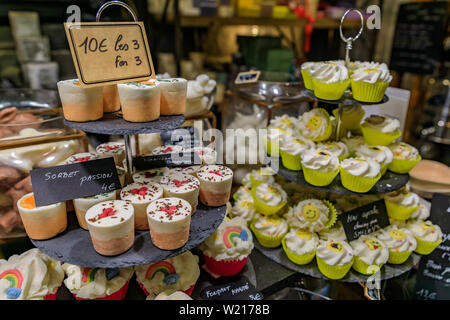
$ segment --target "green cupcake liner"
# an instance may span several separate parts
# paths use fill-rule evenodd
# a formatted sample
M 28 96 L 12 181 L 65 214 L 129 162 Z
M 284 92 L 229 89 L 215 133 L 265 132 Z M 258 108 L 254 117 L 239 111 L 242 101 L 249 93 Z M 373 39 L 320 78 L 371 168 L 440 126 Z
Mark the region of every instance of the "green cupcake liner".
M 301 156 L 300 154 L 296 155 L 293 155 L 287 152 L 280 149 L 280 153 L 283 166 L 288 169 L 294 171 L 300 171 L 301 169 Z
M 305 181 L 312 185 L 317 186 L 326 186 L 332 183 L 335 178 L 339 173 L 339 169 L 334 172 L 322 172 L 317 170 L 306 168 L 302 163 L 302 168 L 304 175 L 304 177 Z
M 316 253 L 316 249 L 311 252 L 307 253 L 303 255 L 299 255 L 292 251 L 287 247 L 285 238 L 283 238 L 281 242 L 282 242 L 282 246 L 285 253 L 289 259 L 290 260 L 294 263 L 299 265 L 303 265 L 308 264 L 314 259 Z
M 250 228 L 254 234 L 259 243 L 264 247 L 269 248 L 275 248 L 281 245 L 281 242 L 283 238 L 287 233 L 287 232 L 279 236 L 268 236 L 255 229 L 254 225 L 256 221 L 254 219 L 250 225 Z
M 402 206 L 388 200 L 389 199 L 384 199 L 388 215 L 391 219 L 401 220 L 402 221 L 406 220 L 410 218 L 413 212 L 417 210 L 418 206 L 410 207 Z
M 314 86 L 313 79 L 309 72 L 304 70 L 301 70 L 301 72 L 303 79 L 305 88 L 309 90 L 314 90 Z
M 344 187 L 349 190 L 354 192 L 361 193 L 365 193 L 369 191 L 376 183 L 381 177 L 380 172 L 375 178 L 371 178 L 355 176 L 346 171 L 345 169 L 341 168 L 340 171 L 341 182 Z
M 389 85 L 389 82 L 383 82 L 369 83 L 362 81 L 356 81 L 352 79 L 351 82 L 352 94 L 354 99 L 361 102 L 375 103 L 380 102 L 383 98 L 386 90 Z
M 402 131 L 398 130 L 392 133 L 384 133 L 366 126 L 362 125 L 361 128 L 364 138 L 365 141 L 368 145 L 372 145 L 387 146 L 393 142 L 401 136 L 401 132 Z
M 394 158 L 392 162 L 389 164 L 388 169 L 394 173 L 405 174 L 407 173 L 414 168 L 416 164 L 422 160 L 421 156 L 419 155 L 417 159 L 413 160 L 403 159 L 396 159 Z
M 331 279 L 335 280 L 342 279 L 350 270 L 353 264 L 354 260 L 353 259 L 351 263 L 345 264 L 341 266 L 336 266 L 328 265 L 325 261 L 318 257 L 316 257 L 317 265 L 319 269 L 320 272 L 325 276 Z
M 412 251 L 397 252 L 393 250 L 389 249 L 389 256 L 388 263 L 393 264 L 402 264 L 408 259 L 412 252 Z
M 417 246 L 415 250 L 416 253 L 423 255 L 427 255 L 434 251 L 439 245 L 442 241 L 442 239 L 439 239 L 441 240 L 435 242 L 431 242 L 425 241 L 417 237 L 415 237 L 415 238 L 417 242 Z
M 380 270 L 383 266 L 383 264 L 377 265 L 369 265 L 359 258 L 360 257 L 355 256 L 353 265 L 352 266 L 353 269 L 358 272 L 365 275 L 370 275 L 374 274 Z
M 343 95 L 346 89 L 349 87 L 350 81 L 349 79 L 344 81 L 333 83 L 323 83 L 315 79 L 313 79 L 314 90 L 314 94 L 317 98 L 327 100 L 340 100 Z

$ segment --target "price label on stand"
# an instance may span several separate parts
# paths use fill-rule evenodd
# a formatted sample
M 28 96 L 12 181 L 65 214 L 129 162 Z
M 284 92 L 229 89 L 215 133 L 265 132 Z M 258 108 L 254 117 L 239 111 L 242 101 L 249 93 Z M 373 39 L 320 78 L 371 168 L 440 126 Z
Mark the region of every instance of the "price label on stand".
M 246 277 L 242 276 L 238 281 L 212 286 L 207 287 L 201 291 L 201 295 L 202 299 L 207 300 L 262 300 L 263 296 L 250 282 Z
M 379 200 L 344 213 L 340 217 L 348 241 L 352 241 L 358 239 L 360 236 L 369 234 L 387 226 L 390 225 L 384 200 Z
M 36 205 L 41 206 L 64 201 L 113 191 L 121 188 L 114 160 L 111 156 L 110 158 L 101 159 L 46 168 L 31 170 L 30 173 Z
M 102 86 L 108 84 L 147 80 L 151 78 L 155 78 L 155 74 L 144 26 L 143 22 L 117 22 L 111 23 L 101 22 L 91 23 L 65 23 L 64 25 L 72 56 L 78 77 L 81 86 Z
M 416 299 L 425 300 L 446 300 L 450 299 L 450 197 L 442 194 L 433 194 L 429 220 L 440 226 L 443 234 L 443 242 L 429 255 L 423 256 L 420 261 L 415 284 L 414 295 Z
M 253 83 L 257 82 L 261 74 L 261 72 L 259 71 L 249 71 L 247 72 L 242 72 L 238 74 L 235 80 L 235 84 L 246 84 Z

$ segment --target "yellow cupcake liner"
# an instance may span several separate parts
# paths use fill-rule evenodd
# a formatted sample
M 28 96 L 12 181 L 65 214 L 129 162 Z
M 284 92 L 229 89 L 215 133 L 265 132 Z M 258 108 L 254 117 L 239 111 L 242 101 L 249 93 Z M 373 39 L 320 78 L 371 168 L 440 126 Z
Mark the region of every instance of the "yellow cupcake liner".
M 252 193 L 254 201 L 254 205 L 257 212 L 263 215 L 269 216 L 277 213 L 286 205 L 287 201 L 284 202 L 276 206 L 270 206 L 266 204 L 262 201 L 256 197 L 255 192 L 256 194 L 256 188 L 252 188 Z
M 321 201 L 324 205 L 328 207 L 329 211 L 329 218 L 328 222 L 324 225 L 324 229 L 328 229 L 332 227 L 335 224 L 337 220 L 337 211 L 332 203 L 327 200 L 321 200 Z
M 417 163 L 421 161 L 421 157 L 420 154 L 416 160 L 400 159 L 396 159 L 394 158 L 392 162 L 389 164 L 388 169 L 393 172 L 401 174 L 405 174 L 407 173 L 414 168 Z
M 279 138 L 277 142 L 274 142 L 266 137 L 263 137 L 264 140 L 266 148 L 266 153 L 270 156 L 275 157 L 279 157 Z
M 418 207 L 419 206 L 408 207 L 394 203 L 394 202 L 387 200 L 389 199 L 384 199 L 388 215 L 390 218 L 403 221 L 408 219 L 411 217 L 412 213 L 416 211 Z
M 401 136 L 401 132 L 402 131 L 398 130 L 392 133 L 384 133 L 373 129 L 366 126 L 361 126 L 361 128 L 364 138 L 365 142 L 369 145 L 373 145 L 386 146 L 390 144 L 395 141 L 395 140 Z
M 376 183 L 381 177 L 380 172 L 376 177 L 372 178 L 363 177 L 355 176 L 351 174 L 344 169 L 341 168 L 340 171 L 341 182 L 344 187 L 349 190 L 354 192 L 361 193 L 365 193 L 369 191 Z
M 284 236 L 286 235 L 287 231 L 283 234 L 279 236 L 268 236 L 255 229 L 254 225 L 257 220 L 253 220 L 251 224 L 250 223 L 250 228 L 254 234 L 259 243 L 264 247 L 269 248 L 275 248 L 281 245 L 281 242 Z
M 353 262 L 353 259 L 351 263 L 345 264 L 341 266 L 336 266 L 328 265 L 325 261 L 318 257 L 316 257 L 317 265 L 321 273 L 328 278 L 335 280 L 342 279 L 348 273 L 352 266 Z
M 393 250 L 389 249 L 389 256 L 388 263 L 393 264 L 402 264 L 408 259 L 412 252 L 412 251 L 397 252 Z
M 339 169 L 334 172 L 323 172 L 312 169 L 306 168 L 302 163 L 302 168 L 304 175 L 304 177 L 305 181 L 312 185 L 317 186 L 326 186 L 332 183 L 335 178 L 338 174 L 339 173 Z
M 425 241 L 417 237 L 415 237 L 417 242 L 417 246 L 415 250 L 416 253 L 423 255 L 427 255 L 434 251 L 439 245 L 442 241 L 442 239 L 438 240 L 440 241 L 433 242 Z
M 316 250 L 310 252 L 303 255 L 299 255 L 292 251 L 287 248 L 286 241 L 284 237 L 281 242 L 282 244 L 283 249 L 288 258 L 294 263 L 299 265 L 303 265 L 308 264 L 313 260 L 316 254 Z
M 309 72 L 305 70 L 301 70 L 301 72 L 303 79 L 305 88 L 309 90 L 314 90 L 314 86 L 313 79 Z
M 353 269 L 358 272 L 365 275 L 370 275 L 374 274 L 382 268 L 383 264 L 377 265 L 369 265 L 362 260 L 358 257 L 357 256 L 354 258 L 354 262 L 352 266 Z
M 357 81 L 351 80 L 351 85 L 353 98 L 358 101 L 362 102 L 375 103 L 380 102 L 383 98 L 386 90 L 389 85 L 389 82 L 383 82 L 369 83 L 362 81 Z
M 341 130 L 355 130 L 360 128 L 360 125 L 365 113 L 363 109 L 360 110 L 363 112 L 357 113 L 359 112 L 342 113 L 341 126 Z M 338 116 L 338 112 L 339 108 L 332 110 L 333 117 L 334 116 L 337 120 Z
M 280 153 L 283 166 L 288 169 L 294 171 L 300 171 L 301 169 L 301 156 L 300 154 L 296 155 L 293 155 L 287 152 L 280 149 Z
M 351 80 L 347 80 L 335 83 L 323 83 L 315 79 L 313 79 L 314 90 L 314 94 L 317 98 L 327 100 L 339 100 L 343 95 L 345 91 L 349 86 Z
M 387 171 L 388 170 L 389 164 L 385 163 L 384 163 L 380 165 L 380 171 L 382 177 Z

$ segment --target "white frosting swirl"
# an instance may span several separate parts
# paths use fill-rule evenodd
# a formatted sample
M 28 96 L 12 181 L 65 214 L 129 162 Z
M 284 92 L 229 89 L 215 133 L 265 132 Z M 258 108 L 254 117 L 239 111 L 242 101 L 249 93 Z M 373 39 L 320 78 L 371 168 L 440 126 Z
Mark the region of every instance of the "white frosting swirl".
M 350 245 L 345 241 L 339 241 L 331 239 L 327 241 L 319 240 L 319 244 L 316 251 L 316 256 L 324 261 L 326 264 L 334 266 L 340 266 L 352 263 L 353 259 L 353 251 Z
M 316 250 L 319 240 L 318 236 L 314 233 L 313 233 L 299 229 L 294 228 L 289 231 L 284 238 L 285 240 L 286 247 L 291 251 L 298 255 L 302 255 L 310 253 Z
M 385 198 L 388 201 L 395 203 L 395 204 L 410 207 L 415 207 L 419 205 L 419 198 L 417 194 L 410 192 L 404 191 L 406 192 L 401 192 L 397 194 L 390 195 L 386 195 Z
M 350 138 L 342 138 L 341 140 L 348 148 L 350 153 L 352 153 L 356 151 L 358 147 L 365 144 L 364 138 L 361 136 L 354 136 Z
M 423 203 L 419 203 L 419 205 L 416 211 L 413 212 L 411 216 L 411 219 L 424 220 L 428 219 L 428 218 L 430 214 L 430 210 L 428 206 Z M 419 198 L 419 202 L 421 202 L 420 200 Z
M 277 216 L 266 216 L 257 214 L 255 218 L 255 222 L 253 224 L 253 228 L 263 234 L 270 237 L 279 237 L 285 234 L 288 230 L 288 226 L 287 222 L 283 219 Z
M 379 132 L 386 133 L 391 133 L 396 132 L 400 130 L 400 124 L 399 120 L 380 116 L 376 115 L 372 115 L 364 120 L 363 125 L 374 130 L 381 131 Z
M 256 188 L 255 192 L 255 196 L 269 206 L 277 206 L 287 201 L 287 195 L 285 191 L 278 184 L 274 183 L 272 184 L 262 183 Z
M 324 83 L 334 83 L 343 81 L 348 80 L 348 71 L 346 67 L 342 65 L 338 64 L 330 63 L 321 64 L 313 74 L 311 74 L 314 79 Z
M 372 236 L 363 236 L 358 239 L 349 243 L 353 249 L 354 255 L 358 257 L 365 263 L 370 266 L 373 265 L 378 265 L 385 264 L 389 257 L 389 251 L 387 247 L 379 240 Z
M 330 228 L 319 231 L 319 238 L 322 240 L 328 240 L 332 239 L 340 241 L 345 241 L 347 240 L 345 232 L 341 222 L 339 220 L 337 223 Z
M 246 198 L 247 199 L 251 199 L 252 202 L 253 200 L 252 194 L 250 188 L 244 186 L 240 186 L 237 191 L 233 194 L 233 198 L 238 201 L 238 200 Z
M 393 154 L 391 150 L 387 147 L 383 146 L 372 146 L 366 145 L 364 144 L 357 148 L 356 153 L 357 156 L 373 160 L 380 164 L 388 164 L 392 162 L 393 158 Z
M 305 137 L 309 139 L 314 139 L 324 135 L 327 128 L 330 124 L 330 118 L 328 114 L 324 109 L 320 108 L 316 108 L 312 110 L 304 113 L 303 114 L 298 125 L 300 133 Z
M 361 158 L 349 158 L 343 160 L 340 165 L 342 169 L 346 170 L 349 173 L 354 176 L 359 176 L 367 178 L 374 178 L 380 174 L 380 164 L 376 162 L 371 159 Z
M 314 143 L 310 140 L 304 139 L 299 137 L 289 136 L 283 140 L 282 145 L 280 148 L 283 151 L 288 153 L 292 155 L 299 155 L 306 150 L 313 148 L 314 148 Z
M 256 181 L 263 183 L 266 183 L 271 184 L 275 182 L 274 176 L 275 172 L 272 168 L 268 167 L 263 167 L 257 170 L 252 170 L 250 174 L 251 178 Z
M 339 159 L 327 150 L 322 149 L 318 148 L 319 149 L 311 149 L 307 150 L 301 155 L 302 159 L 302 164 L 307 168 L 321 171 L 326 172 L 336 172 L 339 168 Z
M 443 235 L 441 230 L 439 226 L 434 224 L 430 221 L 413 220 L 409 220 L 407 223 L 406 228 L 416 237 L 424 241 L 431 242 L 436 242 L 441 240 Z
M 395 159 L 410 160 L 416 160 L 419 156 L 419 151 L 414 147 L 410 145 L 403 142 L 399 142 L 401 143 L 393 144 L 389 145 L 389 147 L 392 152 Z
M 374 67 L 374 68 L 367 67 L 365 68 L 360 68 L 354 71 L 351 77 L 355 81 L 361 81 L 369 83 L 384 82 L 390 83 L 392 80 L 392 76 L 389 72 L 389 71 L 383 68 L 378 68 Z
M 326 143 L 321 143 L 317 145 L 317 148 L 320 148 L 328 151 L 338 158 L 346 155 L 349 153 L 348 148 L 344 143 L 340 142 L 324 142 Z
M 244 197 L 239 199 L 238 199 L 232 208 L 232 213 L 233 217 L 237 216 L 243 218 L 246 222 L 251 221 L 254 217 L 256 212 L 253 201 L 253 198 Z
M 321 200 L 313 199 L 301 201 L 295 206 L 290 208 L 286 214 L 286 219 L 289 225 L 289 226 L 304 229 L 313 232 L 317 232 L 323 230 L 325 225 L 329 220 L 330 210 Z
M 298 119 L 294 117 L 291 117 L 286 114 L 285 114 L 281 116 L 276 116 L 276 117 L 270 120 L 269 127 L 272 128 L 280 128 L 286 130 L 296 130 L 298 123 Z
M 398 228 L 395 224 L 379 230 L 373 234 L 376 238 L 383 242 L 387 247 L 390 250 L 397 252 L 414 251 L 416 248 L 417 244 L 416 240 L 413 235 L 410 231 L 404 228 Z

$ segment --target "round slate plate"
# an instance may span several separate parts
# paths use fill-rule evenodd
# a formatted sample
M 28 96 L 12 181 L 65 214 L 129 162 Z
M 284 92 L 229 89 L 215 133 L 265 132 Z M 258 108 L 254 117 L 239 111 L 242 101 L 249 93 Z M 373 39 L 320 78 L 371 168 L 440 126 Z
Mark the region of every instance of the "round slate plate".
M 313 188 L 332 193 L 355 195 L 374 194 L 383 194 L 392 192 L 397 190 L 404 186 L 408 182 L 409 178 L 409 174 L 398 174 L 388 171 L 386 172 L 369 192 L 365 193 L 356 193 L 346 189 L 342 186 L 341 181 L 340 175 L 337 176 L 330 185 L 324 187 L 320 187 L 314 186 L 305 181 L 303 171 L 292 171 L 283 167 L 280 160 L 279 166 L 280 166 L 278 173 L 281 176 L 291 181 L 301 185 Z
M 31 240 L 34 245 L 46 254 L 60 261 L 86 267 L 109 268 L 120 268 L 157 262 L 178 255 L 195 247 L 200 244 L 209 236 L 213 233 L 223 220 L 226 212 L 226 206 L 216 207 L 207 207 L 199 203 L 197 210 L 191 219 L 190 235 L 187 243 L 182 247 L 176 250 L 161 250 L 154 246 L 151 240 L 149 231 L 136 231 L 134 245 L 126 252 L 116 256 L 109 257 L 98 254 L 93 247 L 89 232 L 79 227 L 74 213 L 69 213 L 69 225 L 68 230 L 57 236 L 51 239 L 42 241 L 35 240 Z
M 379 102 L 373 103 L 365 102 L 361 102 L 354 99 L 353 98 L 351 93 L 349 90 L 345 91 L 345 92 L 342 98 L 338 100 L 326 100 L 318 98 L 315 96 L 313 91 L 305 89 L 302 90 L 302 95 L 309 98 L 322 102 L 330 104 L 336 104 L 336 105 L 340 104 L 345 105 L 376 105 L 383 104 L 389 101 L 388 95 L 384 95 L 383 99 Z
M 255 248 L 268 258 L 291 270 L 313 277 L 323 279 L 328 279 L 319 270 L 315 259 L 310 263 L 306 265 L 298 265 L 292 262 L 288 259 L 281 246 L 277 248 L 271 249 L 263 247 L 255 240 Z M 412 253 L 406 262 L 400 265 L 385 264 L 381 270 L 379 280 L 386 280 L 400 275 L 409 271 L 413 266 L 419 262 L 420 256 L 416 254 Z M 339 281 L 355 283 L 356 282 L 367 282 L 370 276 L 363 275 L 351 269 L 343 279 L 337 280 Z M 377 279 L 376 276 L 371 279 Z
M 162 116 L 157 120 L 138 123 L 125 121 L 118 112 L 113 113 L 105 113 L 102 119 L 96 121 L 80 122 L 75 122 L 64 120 L 64 123 L 69 127 L 87 132 L 110 135 L 128 135 L 160 132 L 175 129 L 182 125 L 185 119 L 183 115 L 169 116 Z

